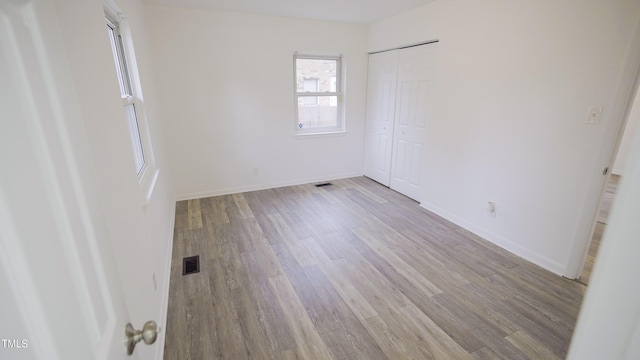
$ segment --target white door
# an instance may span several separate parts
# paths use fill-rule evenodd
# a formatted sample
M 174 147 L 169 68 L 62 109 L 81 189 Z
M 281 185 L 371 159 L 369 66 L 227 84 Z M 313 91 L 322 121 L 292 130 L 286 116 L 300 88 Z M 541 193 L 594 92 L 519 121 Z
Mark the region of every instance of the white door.
M 400 49 L 398 77 L 396 96 L 395 125 L 394 130 L 390 187 L 395 190 L 417 201 L 421 201 L 425 146 L 426 140 L 426 125 L 431 113 L 435 71 L 434 68 L 437 43 Z
M 0 292 L 0 359 L 137 359 L 137 355 L 127 356 L 124 347 L 124 329 L 129 317 L 125 304 L 104 216 L 101 209 L 90 161 L 81 118 L 62 37 L 51 0 L 14 0 L 0 2 Z
M 370 178 L 386 186 L 390 185 L 392 145 L 394 122 L 397 74 L 398 64 L 398 49 L 369 55 L 367 101 L 365 150 L 365 176 Z

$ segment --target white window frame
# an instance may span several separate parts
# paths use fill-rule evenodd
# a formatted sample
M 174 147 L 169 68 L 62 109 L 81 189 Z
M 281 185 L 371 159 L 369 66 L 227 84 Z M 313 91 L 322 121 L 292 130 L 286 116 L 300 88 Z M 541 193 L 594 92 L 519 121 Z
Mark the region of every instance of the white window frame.
M 128 128 L 132 149 L 132 158 L 134 166 L 132 172 L 136 175 L 141 195 L 143 208 L 149 204 L 158 176 L 159 170 L 156 166 L 153 154 L 140 81 L 130 30 L 126 19 L 114 3 L 109 0 L 105 0 L 104 4 L 106 25 L 114 30 L 116 35 L 116 43 L 114 48 L 111 37 L 108 41 L 114 54 L 114 65 L 119 85 Z M 138 168 L 136 159 L 141 154 L 143 158 L 143 165 Z M 129 116 L 128 109 L 133 109 L 135 113 L 134 117 Z M 140 148 L 142 154 L 137 153 Z
M 343 78 L 343 55 L 323 55 L 303 54 L 295 53 L 293 61 L 294 103 L 294 113 L 295 122 L 294 127 L 295 131 L 295 135 L 308 135 L 329 134 L 342 133 L 346 132 L 344 111 L 343 90 L 344 83 Z M 332 92 L 306 92 L 298 90 L 297 59 L 324 60 L 334 60 L 337 62 L 336 75 L 336 89 Z M 299 127 L 299 112 L 298 105 L 300 97 L 314 97 L 318 97 L 335 96 L 337 111 L 337 126 L 303 128 Z M 331 106 L 334 105 L 332 101 Z

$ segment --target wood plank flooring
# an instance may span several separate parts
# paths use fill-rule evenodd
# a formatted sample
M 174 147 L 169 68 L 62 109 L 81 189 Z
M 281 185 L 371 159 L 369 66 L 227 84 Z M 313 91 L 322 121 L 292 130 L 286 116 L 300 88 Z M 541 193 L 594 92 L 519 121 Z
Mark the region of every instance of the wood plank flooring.
M 578 281 L 586 285 L 589 283 L 596 257 L 600 247 L 601 240 L 605 230 L 611 208 L 615 200 L 621 177 L 620 175 L 612 174 L 609 179 L 605 193 L 601 203 L 597 220 L 585 263 Z
M 601 202 L 597 221 L 606 224 L 608 220 L 610 211 L 616 196 L 620 182 L 621 176 L 616 174 L 612 174 L 609 179 L 605 193 Z
M 177 202 L 165 351 L 166 359 L 563 359 L 567 351 L 585 289 L 583 285 L 556 276 L 419 207 L 417 203 L 364 177 L 333 181 L 331 186 L 304 185 Z M 199 273 L 182 276 L 182 258 L 200 254 L 201 269 Z

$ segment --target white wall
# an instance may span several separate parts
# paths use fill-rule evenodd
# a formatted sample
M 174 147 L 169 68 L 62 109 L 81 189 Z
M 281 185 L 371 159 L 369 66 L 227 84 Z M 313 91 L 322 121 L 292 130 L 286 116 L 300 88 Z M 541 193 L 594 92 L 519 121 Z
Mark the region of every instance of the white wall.
M 350 24 L 159 6 L 146 6 L 149 17 L 149 32 L 163 119 L 168 135 L 166 142 L 171 172 L 174 178 L 179 199 L 315 181 L 362 174 L 366 85 L 366 26 Z M 295 50 L 302 53 L 343 54 L 346 67 L 346 135 L 306 137 L 294 137 L 293 56 Z
M 640 92 L 637 92 L 635 98 L 633 108 L 629 115 L 620 145 L 613 170 L 614 174 L 624 175 L 627 163 L 631 153 L 631 145 L 633 136 L 640 127 Z
M 373 51 L 434 39 L 440 39 L 438 93 L 434 103 L 434 116 L 428 127 L 425 207 L 473 231 L 523 257 L 557 273 L 569 276 L 575 275 L 582 247 L 586 244 L 602 181 L 601 171 L 607 165 L 612 153 L 611 144 L 621 120 L 621 103 L 628 94 L 629 63 L 626 55 L 635 21 L 640 13 L 640 1 L 545 1 L 519 2 L 499 0 L 441 0 L 418 9 L 371 24 L 368 50 Z M 605 106 L 601 125 L 585 125 L 589 107 Z M 494 219 L 486 213 L 487 201 L 497 202 L 497 215 Z
M 174 206 L 173 191 L 164 157 L 163 138 L 158 119 L 157 101 L 154 92 L 153 76 L 149 65 L 151 58 L 146 47 L 147 43 L 143 8 L 140 1 L 122 1 L 121 8 L 127 16 L 131 28 L 142 85 L 145 105 L 156 163 L 161 172 L 148 206 L 142 207 L 142 196 L 135 170 L 125 115 L 119 91 L 112 54 L 107 34 L 102 0 L 57 0 L 56 5 L 65 40 L 79 101 L 81 105 L 93 163 L 105 215 L 132 323 L 139 329 L 146 320 L 155 320 L 164 328 L 166 299 L 168 292 Z M 143 358 L 151 358 L 155 352 L 161 355 L 163 334 L 160 332 L 160 345 L 137 347 L 136 352 Z M 154 290 L 152 278 L 154 272 L 159 286 Z

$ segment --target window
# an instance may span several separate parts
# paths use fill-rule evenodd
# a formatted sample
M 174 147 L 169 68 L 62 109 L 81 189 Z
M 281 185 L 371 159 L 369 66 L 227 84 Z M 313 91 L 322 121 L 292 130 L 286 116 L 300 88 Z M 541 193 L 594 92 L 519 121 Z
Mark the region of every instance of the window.
M 145 117 L 145 112 L 132 43 L 126 22 L 111 2 L 107 0 L 105 6 L 106 25 L 113 56 L 114 65 L 124 109 L 124 114 L 130 138 L 134 167 L 143 196 L 143 205 L 148 204 L 159 172 L 155 167 L 151 150 L 151 143 Z
M 295 80 L 296 134 L 305 134 L 331 133 L 344 131 L 341 86 L 341 56 L 324 56 L 302 55 L 296 54 L 294 58 L 295 68 Z
M 112 50 L 122 98 L 125 109 L 131 141 L 136 169 L 137 174 L 140 175 L 144 169 L 146 164 L 143 142 L 140 133 L 140 128 L 136 111 L 135 100 L 133 93 L 129 68 L 126 58 L 122 36 L 119 30 L 118 24 L 107 18 L 107 28 L 109 35 Z

